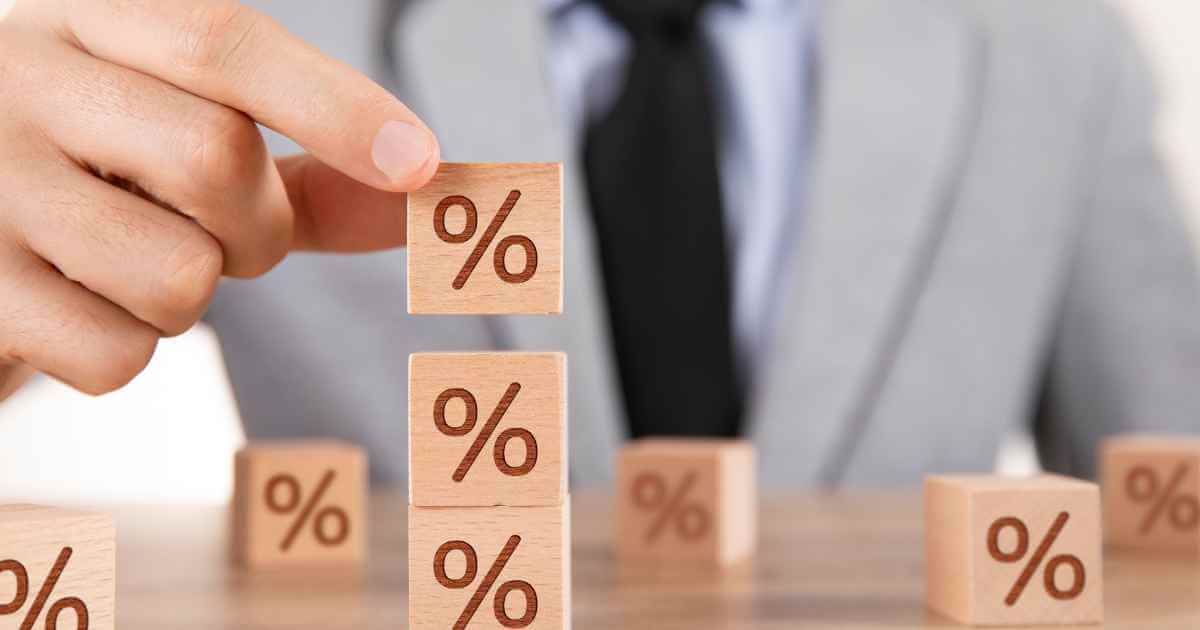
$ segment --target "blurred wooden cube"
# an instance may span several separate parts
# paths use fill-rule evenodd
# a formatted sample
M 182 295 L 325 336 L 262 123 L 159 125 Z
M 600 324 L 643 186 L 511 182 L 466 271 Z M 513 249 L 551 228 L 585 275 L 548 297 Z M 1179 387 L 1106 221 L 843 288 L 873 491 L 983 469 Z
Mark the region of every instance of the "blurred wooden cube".
M 517 506 L 556 506 L 562 503 L 567 493 L 566 358 L 562 353 L 492 353 L 432 353 L 411 355 L 409 368 L 410 502 L 418 506 L 474 507 L 500 505 Z
M 618 554 L 622 560 L 638 562 L 669 562 L 719 566 L 732 564 L 750 556 L 755 548 L 757 536 L 758 491 L 756 480 L 756 451 L 749 442 L 740 440 L 651 438 L 634 441 L 623 448 L 619 456 L 617 496 L 617 538 Z
M 235 460 L 235 487 L 233 507 L 233 550 L 235 559 L 241 564 L 253 567 L 308 565 L 359 564 L 364 560 L 367 535 L 367 458 L 363 449 L 350 444 L 331 440 L 255 441 L 237 453 Z
M 115 591 L 115 527 L 109 515 L 31 505 L 0 505 L 0 609 L 0 629 L 13 630 L 20 628 L 65 628 L 86 627 L 92 630 L 112 630 L 114 626 Z M 39 594 L 46 588 L 48 595 L 43 599 Z
M 562 313 L 562 186 L 561 163 L 539 163 L 459 164 L 443 162 L 428 185 L 407 194 L 407 223 L 408 309 L 411 314 L 553 314 Z
M 569 629 L 571 625 L 571 579 L 570 498 L 561 505 L 549 507 L 523 507 L 409 508 L 409 629 L 441 630 L 448 628 L 490 628 Z
M 1092 483 L 1054 475 L 1021 478 L 981 475 L 929 476 L 924 484 L 927 603 L 930 608 L 959 622 L 980 625 L 1090 624 L 1102 622 L 1103 567 L 1101 554 L 1099 488 Z
M 1148 550 L 1185 552 L 1194 556 L 1200 553 L 1200 438 L 1176 436 L 1121 436 L 1106 440 L 1100 448 L 1100 459 L 1106 539 L 1112 546 Z

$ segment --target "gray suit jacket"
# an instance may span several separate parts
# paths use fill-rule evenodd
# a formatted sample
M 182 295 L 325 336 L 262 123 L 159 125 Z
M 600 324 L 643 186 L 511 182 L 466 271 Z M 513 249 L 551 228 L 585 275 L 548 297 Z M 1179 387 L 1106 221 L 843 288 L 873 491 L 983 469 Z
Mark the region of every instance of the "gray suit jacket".
M 990 470 L 1000 438 L 1024 426 L 1034 429 L 1045 466 L 1065 473 L 1091 474 L 1097 441 L 1108 433 L 1132 430 L 1197 430 L 1200 422 L 1200 290 L 1190 247 L 1151 138 L 1155 101 L 1146 70 L 1121 22 L 1102 4 L 1081 1 L 829 0 L 821 32 L 811 195 L 790 280 L 780 286 L 788 306 L 767 364 L 750 397 L 748 432 L 760 449 L 763 479 L 771 485 L 905 484 L 930 471 Z M 410 352 L 477 349 L 562 349 L 570 356 L 570 463 L 576 485 L 612 479 L 615 451 L 626 434 L 577 147 L 558 119 L 545 73 L 546 22 L 533 0 L 429 0 L 402 11 L 393 28 L 398 74 L 386 75 L 438 133 L 448 161 L 566 161 L 565 315 L 560 317 L 415 317 L 405 314 L 404 251 L 357 257 L 295 256 L 261 281 L 224 283 L 209 317 L 220 333 L 250 435 L 331 434 L 366 443 L 378 479 L 403 480 L 406 468 L 406 359 Z M 330 23 L 288 2 L 259 1 L 302 35 L 315 36 L 311 22 Z M 362 31 L 344 38 L 318 37 L 319 45 L 346 56 L 339 44 L 371 42 Z M 372 23 L 367 3 L 337 3 L 340 14 L 357 5 L 363 24 Z

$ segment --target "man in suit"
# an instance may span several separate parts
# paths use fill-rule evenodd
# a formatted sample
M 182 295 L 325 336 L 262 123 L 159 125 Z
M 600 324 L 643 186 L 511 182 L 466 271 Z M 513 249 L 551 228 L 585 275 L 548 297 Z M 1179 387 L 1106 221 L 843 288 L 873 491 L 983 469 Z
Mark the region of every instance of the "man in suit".
M 0 82 L 17 105 L 1 124 L 0 196 L 7 258 L 0 258 L 0 343 L 10 384 L 31 366 L 92 392 L 116 388 L 143 366 L 158 336 L 182 331 L 206 309 L 218 274 L 259 276 L 290 250 L 365 251 L 403 244 L 398 195 L 425 182 L 440 159 L 566 162 L 565 316 L 559 317 L 409 317 L 404 312 L 404 250 L 357 256 L 293 255 L 263 279 L 223 282 L 210 307 L 251 436 L 334 434 L 367 444 L 378 478 L 402 479 L 405 467 L 406 356 L 415 350 L 562 349 L 570 356 L 571 472 L 578 483 L 607 481 L 621 439 L 650 434 L 746 435 L 758 443 L 766 483 L 790 485 L 909 484 L 925 472 L 988 470 L 1003 435 L 1032 428 L 1046 468 L 1090 475 L 1097 440 L 1117 430 L 1195 430 L 1200 406 L 1200 298 L 1192 253 L 1150 136 L 1156 100 L 1138 52 L 1117 16 L 1100 3 L 921 0 L 587 0 L 440 0 L 322 5 L 259 1 L 258 7 L 394 88 L 428 125 L 364 77 L 303 45 L 263 15 L 227 2 L 89 3 L 82 15 L 65 15 L 56 3 L 19 2 L 0 28 Z M 314 155 L 270 162 L 251 120 L 286 135 Z

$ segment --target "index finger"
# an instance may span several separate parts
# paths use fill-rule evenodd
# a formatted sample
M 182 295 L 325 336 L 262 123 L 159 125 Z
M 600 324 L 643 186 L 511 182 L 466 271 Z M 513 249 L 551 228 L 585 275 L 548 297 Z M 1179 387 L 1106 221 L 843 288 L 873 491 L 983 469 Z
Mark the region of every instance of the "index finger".
M 366 184 L 386 190 L 404 191 L 418 188 L 434 174 L 440 155 L 435 136 L 411 110 L 371 79 L 295 37 L 271 18 L 230 0 L 162 1 L 94 0 L 54 2 L 61 10 L 57 18 L 87 52 L 103 59 L 146 73 L 198 95 L 242 111 L 257 121 L 289 137 L 325 163 Z

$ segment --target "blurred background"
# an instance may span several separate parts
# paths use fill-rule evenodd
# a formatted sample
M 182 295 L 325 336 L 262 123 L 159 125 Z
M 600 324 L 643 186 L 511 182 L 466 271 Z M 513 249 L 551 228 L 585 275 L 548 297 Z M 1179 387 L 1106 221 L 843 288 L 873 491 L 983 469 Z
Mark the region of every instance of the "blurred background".
M 1184 200 L 1192 236 L 1200 235 L 1200 145 L 1195 141 L 1200 135 L 1200 67 L 1195 62 L 1200 50 L 1200 43 L 1195 36 L 1194 27 L 1200 19 L 1200 3 L 1165 0 L 1119 0 L 1117 3 L 1135 28 L 1141 42 L 1152 60 L 1165 105 L 1158 135 L 1160 145 Z
M 220 503 L 229 499 L 232 455 L 246 439 L 213 331 L 202 325 L 179 338 L 163 342 L 148 370 L 122 391 L 98 398 L 87 397 L 48 379 L 39 379 L 0 406 L 0 442 L 10 445 L 0 463 L 0 499 L 63 503 Z M 1200 21 L 1200 3 L 1171 0 L 1121 0 L 1116 3 L 1127 14 L 1152 61 L 1166 106 L 1158 138 L 1186 205 L 1191 234 L 1200 236 L 1200 142 L 1200 64 L 1200 43 L 1193 30 Z M 1013 435 L 995 462 L 998 471 L 1019 474 L 1038 470 L 1037 458 L 1028 435 Z M 339 22 L 336 28 L 362 31 L 370 25 Z M 297 32 L 320 47 L 321 33 Z M 314 7 L 313 11 L 339 12 L 334 2 Z M 363 59 L 344 59 L 357 66 L 365 65 Z M 397 410 L 397 423 L 404 413 Z

